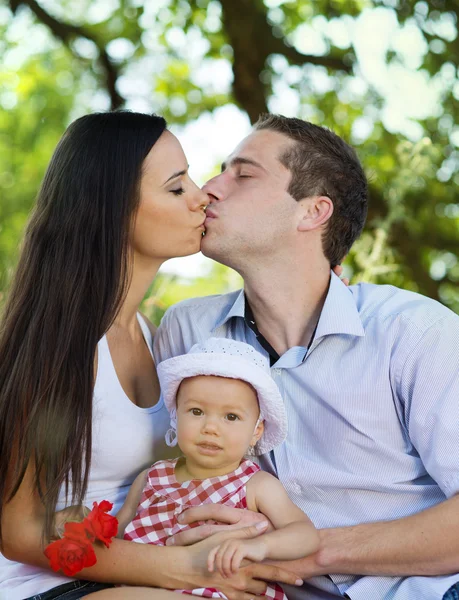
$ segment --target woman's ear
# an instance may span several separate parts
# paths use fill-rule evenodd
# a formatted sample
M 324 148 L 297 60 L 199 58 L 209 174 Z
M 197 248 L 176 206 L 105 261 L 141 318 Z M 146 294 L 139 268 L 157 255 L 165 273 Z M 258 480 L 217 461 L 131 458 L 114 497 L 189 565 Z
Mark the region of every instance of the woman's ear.
M 333 213 L 334 208 L 331 199 L 327 196 L 313 196 L 299 201 L 300 206 L 301 218 L 298 224 L 298 231 L 309 231 L 317 229 L 323 225 L 329 220 Z

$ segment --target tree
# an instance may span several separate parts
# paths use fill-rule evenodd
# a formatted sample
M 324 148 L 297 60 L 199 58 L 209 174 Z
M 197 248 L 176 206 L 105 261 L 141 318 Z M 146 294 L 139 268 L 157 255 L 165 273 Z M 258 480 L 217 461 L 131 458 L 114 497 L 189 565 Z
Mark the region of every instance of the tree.
M 291 101 L 290 112 L 333 129 L 356 146 L 371 180 L 371 202 L 367 228 L 345 262 L 353 277 L 411 288 L 441 301 L 459 312 L 458 279 L 459 206 L 457 202 L 459 129 L 455 126 L 459 85 L 457 74 L 459 51 L 457 24 L 459 2 L 399 0 L 218 0 L 159 0 L 153 3 L 126 0 L 110 3 L 92 0 L 64 1 L 9 0 L 9 9 L 0 20 L 6 56 L 17 50 L 21 22 L 44 40 L 40 50 L 22 59 L 16 78 L 7 64 L 0 73 L 7 90 L 0 100 L 6 109 L 0 123 L 0 184 L 2 188 L 0 260 L 5 267 L 13 263 L 13 249 L 49 152 L 34 147 L 34 139 L 47 149 L 72 117 L 90 109 L 140 105 L 165 115 L 170 123 L 184 124 L 231 101 L 247 112 L 252 123 L 260 113 L 285 107 L 287 99 Z M 393 107 L 405 96 L 412 98 L 402 119 Z M 232 67 L 232 77 L 216 86 L 216 76 Z M 405 80 L 425 91 L 418 100 L 406 86 Z M 379 67 L 372 69 L 368 59 L 379 52 Z M 12 136 L 14 152 L 8 153 L 5 135 Z M 395 81 L 402 87 L 398 96 L 388 83 Z M 366 22 L 366 42 L 358 42 Z

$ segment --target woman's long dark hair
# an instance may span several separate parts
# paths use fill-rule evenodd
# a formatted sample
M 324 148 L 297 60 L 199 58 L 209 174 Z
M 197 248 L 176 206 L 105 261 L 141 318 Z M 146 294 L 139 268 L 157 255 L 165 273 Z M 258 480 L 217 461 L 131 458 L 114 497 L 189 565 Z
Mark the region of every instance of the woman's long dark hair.
M 0 330 L 0 524 L 4 506 L 17 493 L 29 464 L 33 468 L 34 486 L 45 507 L 44 537 L 49 538 L 53 524 L 53 515 L 61 486 L 72 487 L 72 504 L 81 504 L 86 493 L 91 456 L 92 399 L 94 383 L 94 360 L 97 343 L 113 322 L 126 292 L 130 275 L 129 235 L 138 204 L 142 162 L 167 126 L 164 119 L 158 116 L 120 111 L 87 115 L 71 124 L 58 144 L 44 178 L 33 214 L 26 231 L 23 249 L 5 308 Z

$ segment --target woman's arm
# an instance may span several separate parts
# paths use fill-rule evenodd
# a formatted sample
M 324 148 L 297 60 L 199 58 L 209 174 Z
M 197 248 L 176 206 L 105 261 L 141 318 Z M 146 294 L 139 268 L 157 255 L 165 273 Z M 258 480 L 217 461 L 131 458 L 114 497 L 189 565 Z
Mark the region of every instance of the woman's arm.
M 180 548 L 162 548 L 115 539 L 109 550 L 100 544 L 95 544 L 97 562 L 93 567 L 80 571 L 78 577 L 95 581 L 138 585 L 168 587 L 180 587 L 191 578 L 191 567 L 188 577 L 186 573 L 186 565 L 191 562 L 187 552 Z M 18 491 L 11 501 L 5 505 L 2 521 L 2 553 L 10 560 L 26 563 L 46 569 L 50 568 L 44 553 L 45 544 L 42 537 L 44 518 L 44 508 L 33 485 L 33 466 L 29 465 L 23 481 Z M 183 565 L 184 569 L 174 569 L 179 565 Z
M 241 570 L 242 572 L 230 580 L 223 580 L 218 574 L 212 575 L 208 573 L 206 560 L 209 550 L 204 542 L 188 548 L 183 547 L 163 547 L 115 539 L 108 550 L 101 544 L 95 544 L 97 563 L 93 566 L 78 573 L 79 578 L 94 581 L 111 583 L 175 589 L 191 589 L 199 587 L 214 587 L 225 590 L 226 595 L 232 600 L 245 600 L 249 597 L 244 593 L 257 594 L 263 593 L 266 585 L 259 578 L 275 579 L 292 584 L 298 578 L 294 574 L 272 565 L 250 565 Z M 44 509 L 33 485 L 33 467 L 29 466 L 19 490 L 12 500 L 5 505 L 2 521 L 2 552 L 7 559 L 49 569 L 48 561 L 43 553 L 44 547 L 42 536 L 44 517 Z M 261 533 L 253 528 L 247 529 L 232 533 L 251 537 Z

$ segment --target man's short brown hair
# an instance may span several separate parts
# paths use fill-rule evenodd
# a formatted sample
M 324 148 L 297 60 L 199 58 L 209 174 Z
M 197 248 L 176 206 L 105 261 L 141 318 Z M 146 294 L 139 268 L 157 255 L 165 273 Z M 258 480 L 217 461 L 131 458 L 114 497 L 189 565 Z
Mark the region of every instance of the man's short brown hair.
M 271 130 L 282 134 L 296 142 L 278 158 L 282 164 L 290 170 L 292 175 L 288 191 L 293 198 L 298 201 L 307 197 L 325 195 L 332 200 L 335 209 L 327 225 L 322 239 L 324 253 L 333 267 L 341 262 L 361 232 L 365 223 L 367 212 L 367 180 L 355 150 L 329 129 L 295 118 L 289 118 L 279 115 L 263 114 L 254 126 L 255 130 Z

